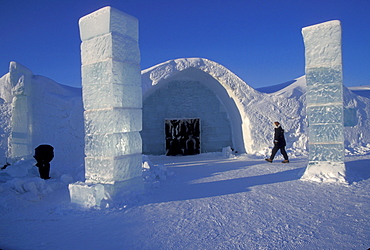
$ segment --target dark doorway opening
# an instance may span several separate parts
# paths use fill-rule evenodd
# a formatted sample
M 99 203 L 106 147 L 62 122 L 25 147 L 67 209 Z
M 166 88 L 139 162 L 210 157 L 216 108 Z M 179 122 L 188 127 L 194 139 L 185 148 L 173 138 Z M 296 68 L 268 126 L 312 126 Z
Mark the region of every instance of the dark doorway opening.
M 200 119 L 195 118 L 193 119 L 165 119 L 166 148 L 166 155 L 170 156 L 181 155 L 194 155 L 200 153 Z

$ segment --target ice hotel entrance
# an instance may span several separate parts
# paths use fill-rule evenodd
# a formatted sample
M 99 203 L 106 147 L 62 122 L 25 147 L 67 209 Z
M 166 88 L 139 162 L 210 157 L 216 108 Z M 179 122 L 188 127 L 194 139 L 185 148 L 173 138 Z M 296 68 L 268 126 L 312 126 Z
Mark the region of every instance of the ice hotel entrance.
M 166 78 L 159 81 L 144 92 L 143 99 L 143 127 L 141 134 L 143 144 L 143 154 L 164 155 L 182 155 L 203 153 L 210 152 L 221 152 L 224 147 L 230 146 L 241 152 L 245 152 L 243 145 L 241 126 L 241 117 L 237 108 L 234 102 L 227 93 L 225 89 L 215 78 L 201 70 L 193 67 L 189 67 Z
M 166 155 L 170 156 L 181 155 L 192 155 L 200 153 L 200 119 L 196 118 L 191 119 L 165 119 L 165 125 L 166 147 Z

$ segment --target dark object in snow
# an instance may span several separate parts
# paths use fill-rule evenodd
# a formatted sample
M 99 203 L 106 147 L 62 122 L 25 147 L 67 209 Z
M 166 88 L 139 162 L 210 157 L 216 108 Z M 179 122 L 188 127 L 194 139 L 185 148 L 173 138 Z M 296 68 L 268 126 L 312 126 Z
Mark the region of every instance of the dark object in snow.
M 36 166 L 37 166 L 39 170 L 40 178 L 45 179 L 50 179 L 49 172 L 50 174 L 50 162 L 54 157 L 54 149 L 52 146 L 48 145 L 40 145 L 36 148 L 35 149 L 35 153 L 34 157 L 37 161 Z
M 10 165 L 12 165 L 7 162 L 6 163 L 1 169 L 3 170 L 5 169 Z
M 280 150 L 281 154 L 283 155 L 284 159 L 283 163 L 289 163 L 288 156 L 285 149 L 286 143 L 284 135 L 284 131 L 281 126 L 279 122 L 275 121 L 277 122 L 274 122 L 275 129 L 274 140 L 274 147 L 272 150 L 272 152 L 270 158 L 266 159 L 265 160 L 271 163 L 272 163 L 273 160 L 278 150 Z
M 166 144 L 166 156 L 187 155 L 194 155 L 200 153 L 200 119 L 196 118 L 192 119 L 166 119 L 165 122 Z

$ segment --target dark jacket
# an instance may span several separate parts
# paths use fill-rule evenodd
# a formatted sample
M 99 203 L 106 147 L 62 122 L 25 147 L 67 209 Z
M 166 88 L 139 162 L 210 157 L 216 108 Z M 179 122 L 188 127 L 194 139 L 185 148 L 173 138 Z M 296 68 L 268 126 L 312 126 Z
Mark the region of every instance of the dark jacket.
M 50 145 L 40 145 L 36 148 L 35 149 L 35 153 L 34 158 L 35 158 L 37 162 L 42 162 L 49 163 L 54 157 L 54 148 Z
M 274 143 L 278 145 L 280 147 L 285 147 L 286 145 L 286 143 L 284 135 L 284 131 L 281 127 L 280 125 L 278 128 L 275 128 L 274 141 Z

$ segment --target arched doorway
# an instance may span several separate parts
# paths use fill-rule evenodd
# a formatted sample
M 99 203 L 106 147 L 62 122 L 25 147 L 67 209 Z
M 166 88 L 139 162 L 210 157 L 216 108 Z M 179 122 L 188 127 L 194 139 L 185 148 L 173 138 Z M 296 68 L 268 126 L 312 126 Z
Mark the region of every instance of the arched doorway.
M 200 122 L 200 150 L 202 153 L 207 152 L 220 152 L 223 147 L 231 146 L 240 152 L 245 152 L 243 140 L 240 114 L 233 100 L 227 93 L 220 83 L 211 76 L 201 70 L 194 68 L 188 68 L 160 82 L 147 91 L 143 98 L 143 129 L 141 133 L 143 144 L 143 154 L 165 154 L 166 150 L 166 136 L 165 126 L 166 120 L 180 120 L 197 118 Z

